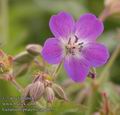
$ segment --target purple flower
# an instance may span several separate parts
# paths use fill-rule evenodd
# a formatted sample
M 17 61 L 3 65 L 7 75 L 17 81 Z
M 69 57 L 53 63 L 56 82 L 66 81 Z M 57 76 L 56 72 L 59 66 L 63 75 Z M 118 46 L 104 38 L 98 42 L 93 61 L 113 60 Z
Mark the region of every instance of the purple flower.
M 107 49 L 104 45 L 101 44 L 96 42 L 96 38 L 100 36 L 103 31 L 104 27 L 102 22 L 96 18 L 96 16 L 92 14 L 88 13 L 82 15 L 76 23 L 71 15 L 65 12 L 61 12 L 56 15 L 52 16 L 49 23 L 50 28 L 55 37 L 49 38 L 45 43 L 42 51 L 42 55 L 43 57 L 48 63 L 53 64 L 59 64 L 63 59 L 64 63 L 64 67 L 68 75 L 69 76 L 76 82 L 80 82 L 84 81 L 89 72 L 90 67 L 97 67 L 102 65 L 105 64 L 109 57 L 109 53 Z

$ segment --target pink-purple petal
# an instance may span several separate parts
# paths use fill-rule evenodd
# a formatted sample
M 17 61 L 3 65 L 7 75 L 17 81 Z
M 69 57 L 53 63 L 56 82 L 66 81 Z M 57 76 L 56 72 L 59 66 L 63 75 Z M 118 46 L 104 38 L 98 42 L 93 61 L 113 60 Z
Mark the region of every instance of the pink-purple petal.
M 58 13 L 58 14 L 51 17 L 49 24 L 50 28 L 52 32 L 56 38 L 62 38 L 67 39 L 72 32 L 73 32 L 74 26 L 74 21 L 73 17 L 69 14 L 65 12 L 62 12 Z
M 63 52 L 61 47 L 60 44 L 59 40 L 55 38 L 50 38 L 48 39 L 47 39 L 42 50 L 41 56 L 42 54 L 42 56 L 48 63 L 53 64 L 57 64 L 61 62 L 62 58 L 62 52 Z
M 96 38 L 100 36 L 104 29 L 103 23 L 99 20 L 97 18 L 95 15 L 88 13 L 83 15 L 82 15 L 78 21 L 76 22 L 75 29 L 75 34 L 78 38 L 83 39 L 92 40 L 96 40 Z
M 103 45 L 98 43 L 90 43 L 85 46 L 87 47 L 84 47 L 82 51 L 82 55 L 88 60 L 91 65 L 92 66 L 96 67 L 100 66 L 104 64 L 108 61 L 109 56 L 109 52 L 107 48 Z
M 65 59 L 64 66 L 65 69 L 69 77 L 76 82 L 83 82 L 86 78 L 87 74 L 88 76 L 90 66 L 87 60 L 84 59 L 72 58 L 67 59 L 69 58 Z

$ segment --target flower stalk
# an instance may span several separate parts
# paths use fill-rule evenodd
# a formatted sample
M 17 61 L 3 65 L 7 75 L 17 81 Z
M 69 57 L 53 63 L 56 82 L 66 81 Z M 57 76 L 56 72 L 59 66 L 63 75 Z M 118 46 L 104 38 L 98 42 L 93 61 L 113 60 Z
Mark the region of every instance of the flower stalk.
M 23 94 L 24 90 L 20 84 L 14 79 L 10 80 L 10 81 L 16 88 L 21 94 L 22 92 Z
M 55 70 L 52 76 L 53 78 L 54 79 L 55 79 L 58 73 L 61 68 L 63 61 L 61 61 Z
M 103 103 L 102 107 L 103 105 L 102 110 L 102 111 L 105 115 L 109 115 L 110 114 L 110 110 L 108 97 L 106 93 L 107 92 L 104 92 L 102 93 Z
M 100 13 L 99 20 L 101 20 L 103 23 L 107 18 L 107 16 L 108 18 L 110 14 L 109 13 L 109 6 L 108 6 L 106 7 L 105 7 L 101 14 Z
M 88 100 L 88 104 L 87 104 L 89 108 L 87 110 L 85 115 L 92 115 L 92 113 L 93 113 L 96 101 L 96 93 L 98 89 L 98 85 L 95 79 L 94 79 L 91 86 L 90 90 L 90 94 Z
M 3 77 L 0 77 L 0 80 L 4 80 L 8 81 L 12 84 L 13 84 L 14 87 L 21 93 L 25 92 L 24 91 L 24 87 L 23 89 L 22 87 L 16 80 L 14 76 L 10 74 L 5 74 L 7 75 L 3 75 Z

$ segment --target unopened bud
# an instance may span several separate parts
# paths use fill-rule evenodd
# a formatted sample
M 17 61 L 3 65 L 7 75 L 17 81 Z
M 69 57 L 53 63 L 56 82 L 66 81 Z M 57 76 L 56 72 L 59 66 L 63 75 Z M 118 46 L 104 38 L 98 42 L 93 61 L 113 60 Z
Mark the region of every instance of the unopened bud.
M 34 83 L 33 83 L 31 88 L 30 91 L 30 97 L 34 100 L 32 101 L 36 101 L 39 100 L 42 96 L 44 92 L 45 88 L 43 83 L 39 81 L 38 81 Z
M 43 72 L 38 72 L 38 73 L 34 75 L 34 78 L 32 82 L 34 83 L 38 81 L 39 81 L 43 82 L 44 80 L 44 76 Z
M 52 86 L 53 89 L 57 98 L 62 99 L 67 101 L 68 100 L 66 95 L 64 91 L 61 86 L 58 85 L 54 83 Z
M 52 79 L 51 78 L 47 73 L 43 72 L 39 72 L 33 76 L 36 78 L 34 78 L 33 83 L 37 81 L 39 81 L 44 82 L 45 86 L 47 86 L 45 85 L 51 83 Z
M 50 87 L 46 87 L 45 94 L 45 98 L 47 102 L 52 103 L 54 100 L 55 99 L 55 95 L 53 89 Z
M 44 83 L 45 87 L 51 87 L 52 83 L 51 81 L 47 80 L 45 80 Z
M 16 63 L 20 63 L 20 64 L 24 63 L 28 63 L 32 61 L 34 58 L 34 56 L 33 56 L 26 51 L 20 53 L 14 57 L 14 62 Z
M 42 49 L 42 46 L 37 44 L 31 44 L 27 46 L 26 49 L 30 54 L 35 55 L 39 55 Z
M 31 84 L 27 86 L 24 91 L 23 98 L 24 96 L 23 104 L 25 105 L 32 101 L 32 98 L 30 96 L 30 91 L 32 87 L 32 84 Z
M 36 56 L 32 55 L 26 51 L 24 51 L 20 53 L 14 57 L 13 62 L 14 74 L 16 77 L 21 76 L 21 75 L 26 73 L 28 70 L 32 61 L 34 60 Z

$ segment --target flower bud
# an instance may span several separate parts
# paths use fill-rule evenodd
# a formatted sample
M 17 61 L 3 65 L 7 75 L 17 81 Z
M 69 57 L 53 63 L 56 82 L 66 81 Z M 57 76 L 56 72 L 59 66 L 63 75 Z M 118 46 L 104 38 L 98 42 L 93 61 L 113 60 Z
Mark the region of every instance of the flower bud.
M 13 61 L 14 61 L 13 65 L 14 71 L 13 71 L 15 76 L 17 77 L 23 75 L 21 74 L 25 74 L 28 70 L 31 64 L 32 61 L 33 63 L 33 59 L 34 60 L 36 56 L 34 55 L 32 55 L 26 51 L 24 51 L 15 56 Z
M 20 64 L 24 63 L 28 63 L 32 61 L 33 61 L 34 57 L 35 56 L 33 56 L 26 51 L 24 51 L 20 53 L 14 57 L 14 62 L 16 63 L 20 63 Z
M 52 79 L 49 75 L 44 72 L 39 72 L 33 76 L 36 78 L 34 78 L 33 83 L 37 81 L 39 81 L 44 82 L 45 86 L 46 86 L 51 83 Z
M 42 72 L 38 72 L 38 73 L 34 75 L 34 78 L 32 82 L 34 83 L 38 81 L 39 81 L 43 82 L 44 80 L 44 73 Z
M 42 49 L 42 46 L 37 44 L 31 44 L 27 46 L 26 49 L 30 54 L 35 55 L 39 55 Z
M 25 105 L 32 101 L 31 97 L 30 96 L 30 91 L 32 87 L 32 84 L 31 84 L 27 86 L 24 91 L 23 98 L 24 96 L 23 104 Z
M 42 96 L 44 92 L 45 88 L 43 83 L 39 81 L 38 81 L 34 83 L 33 83 L 31 88 L 30 89 L 30 96 L 33 100 L 34 101 L 35 101 L 39 100 Z
M 55 95 L 53 89 L 50 87 L 46 87 L 45 92 L 45 98 L 47 102 L 52 103 L 54 101 L 55 97 Z
M 52 86 L 53 89 L 57 98 L 65 100 L 68 100 L 66 95 L 64 91 L 61 86 L 58 85 L 54 83 Z

